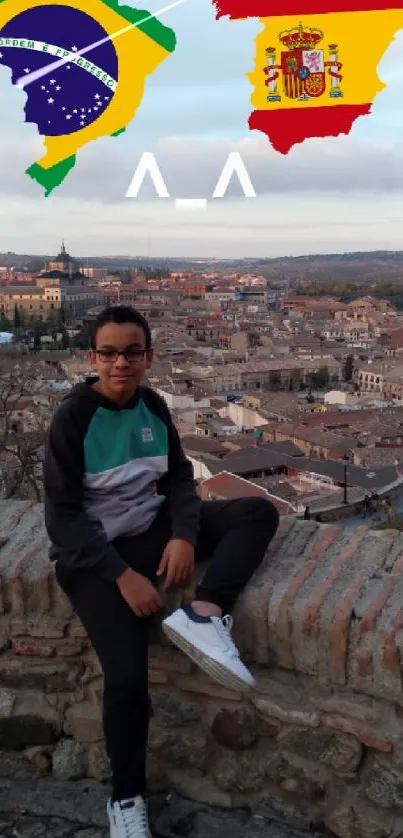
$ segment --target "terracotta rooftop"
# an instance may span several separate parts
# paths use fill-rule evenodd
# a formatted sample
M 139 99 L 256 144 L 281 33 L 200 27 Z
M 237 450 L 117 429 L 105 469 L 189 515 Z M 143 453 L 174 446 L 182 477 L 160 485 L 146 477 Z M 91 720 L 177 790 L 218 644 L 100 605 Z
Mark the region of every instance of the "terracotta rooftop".
M 211 498 L 230 500 L 243 497 L 261 497 L 271 501 L 281 515 L 288 515 L 294 512 L 294 508 L 285 500 L 273 496 L 263 487 L 253 482 L 249 481 L 225 471 L 223 471 L 206 480 L 202 481 L 202 485 L 211 493 Z

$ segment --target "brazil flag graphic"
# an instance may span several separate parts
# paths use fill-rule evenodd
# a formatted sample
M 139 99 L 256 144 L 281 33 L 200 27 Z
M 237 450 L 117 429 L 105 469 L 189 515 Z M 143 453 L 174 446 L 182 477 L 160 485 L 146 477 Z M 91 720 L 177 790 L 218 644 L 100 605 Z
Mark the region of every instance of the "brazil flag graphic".
M 0 0 L 0 63 L 11 68 L 11 83 L 23 88 L 26 94 L 25 121 L 36 124 L 46 146 L 46 154 L 27 170 L 27 174 L 45 188 L 46 197 L 61 183 L 75 164 L 77 151 L 88 143 L 103 136 L 116 136 L 122 132 L 133 118 L 141 102 L 146 79 L 176 47 L 175 34 L 146 11 L 118 5 L 118 0 L 53 0 L 47 3 L 42 0 Z

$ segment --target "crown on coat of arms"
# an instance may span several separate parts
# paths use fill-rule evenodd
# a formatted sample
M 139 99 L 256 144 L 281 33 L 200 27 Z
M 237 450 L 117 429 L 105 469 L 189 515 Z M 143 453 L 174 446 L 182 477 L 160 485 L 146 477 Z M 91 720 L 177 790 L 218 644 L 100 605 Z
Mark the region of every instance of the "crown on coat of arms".
M 324 36 L 323 31 L 313 28 L 304 28 L 303 24 L 299 23 L 298 27 L 282 31 L 279 35 L 279 39 L 283 45 L 287 47 L 289 50 L 306 49 L 315 49 Z

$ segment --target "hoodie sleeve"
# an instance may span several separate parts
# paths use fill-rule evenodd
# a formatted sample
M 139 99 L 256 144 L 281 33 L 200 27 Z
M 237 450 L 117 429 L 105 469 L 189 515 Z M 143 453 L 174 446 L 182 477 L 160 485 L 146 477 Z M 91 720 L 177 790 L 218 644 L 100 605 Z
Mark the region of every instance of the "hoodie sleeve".
M 172 420 L 170 412 L 165 402 L 161 398 L 161 409 L 168 432 L 169 453 L 168 458 L 168 473 L 158 481 L 158 491 L 166 496 L 168 509 L 172 524 L 172 534 L 174 538 L 186 540 L 195 546 L 200 530 L 200 519 L 201 501 L 197 493 L 195 484 L 192 464 L 186 457 L 181 444 L 178 432 Z
M 109 581 L 115 581 L 128 567 L 107 539 L 101 524 L 90 519 L 83 506 L 83 485 L 84 463 L 83 431 L 70 402 L 66 401 L 55 414 L 48 431 L 45 447 L 44 467 L 43 471 L 45 496 L 45 522 L 48 535 L 60 563 L 73 570 L 90 569 Z

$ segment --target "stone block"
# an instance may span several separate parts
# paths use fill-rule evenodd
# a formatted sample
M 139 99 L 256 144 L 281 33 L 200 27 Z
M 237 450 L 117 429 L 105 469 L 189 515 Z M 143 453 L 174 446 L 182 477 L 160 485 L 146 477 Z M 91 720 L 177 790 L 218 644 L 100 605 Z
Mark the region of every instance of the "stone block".
M 223 700 L 228 701 L 242 701 L 241 694 L 228 690 L 220 686 L 213 681 L 202 675 L 196 675 L 194 676 L 180 676 L 175 678 L 175 687 L 180 690 Z
M 81 622 L 77 616 L 69 623 L 68 630 L 68 635 L 75 639 L 81 639 L 79 638 L 86 639 L 88 636 L 86 630 Z
M 225 808 L 231 807 L 232 802 L 232 798 L 231 794 L 220 789 L 214 779 L 208 776 L 195 776 L 189 771 L 171 768 L 169 772 L 169 780 L 171 785 L 177 792 L 190 800 L 215 806 Z
M 343 801 L 337 806 L 326 813 L 324 821 L 326 826 L 333 834 L 339 838 L 389 838 L 392 834 L 391 830 L 392 824 L 391 819 L 386 816 L 384 812 L 380 813 L 373 807 L 358 799 Z
M 55 653 L 55 645 L 49 642 L 38 639 L 18 638 L 20 639 L 13 639 L 12 644 L 12 652 L 17 655 L 39 657 L 52 657 Z
M 38 693 L 26 693 L 16 698 L 12 712 L 9 716 L 0 718 L 0 745 L 5 748 L 19 750 L 28 746 L 43 745 L 48 745 L 56 740 L 61 730 L 62 724 L 61 714 L 47 702 L 46 697 Z
M 193 724 L 200 720 L 203 712 L 203 707 L 199 702 L 186 700 L 174 693 L 160 690 L 152 692 L 152 704 L 156 722 L 166 728 L 176 728 Z
M 10 690 L 0 689 L 0 719 L 9 718 L 12 714 L 15 703 L 17 697 L 15 692 Z
M 188 674 L 192 671 L 193 665 L 191 661 L 184 655 L 171 648 L 166 649 L 159 645 L 150 645 L 149 650 L 149 669 L 164 671 L 168 673 Z
M 51 692 L 59 690 L 66 691 L 72 684 L 77 683 L 81 668 L 79 664 L 72 664 L 61 661 L 46 661 L 41 658 L 32 659 L 16 658 L 6 655 L 0 658 L 0 682 L 5 686 L 39 689 Z
M 206 759 L 206 737 L 200 734 L 171 732 L 159 729 L 152 721 L 150 726 L 149 747 L 149 752 L 152 758 L 160 760 L 162 764 L 177 766 L 185 766 L 202 771 L 205 769 Z
M 109 761 L 106 752 L 104 743 L 96 743 L 89 746 L 87 757 L 88 762 L 87 773 L 88 776 L 98 781 L 103 782 L 110 779 L 111 771 Z
M 44 776 L 50 773 L 51 765 L 50 748 L 46 746 L 34 746 L 25 750 L 25 754 L 33 766 L 40 776 Z
M 303 726 L 318 727 L 320 719 L 320 715 L 311 704 L 304 679 L 299 675 L 281 670 L 276 670 L 267 675 L 257 674 L 256 681 L 256 688 L 251 695 L 251 700 L 260 715 L 266 718 L 276 719 L 281 722 L 297 724 Z
M 236 751 L 250 748 L 256 743 L 258 736 L 258 725 L 256 713 L 252 707 L 237 707 L 235 708 L 224 708 L 218 712 L 213 721 L 211 728 L 212 735 L 219 744 Z
M 85 776 L 86 772 L 86 755 L 84 750 L 80 743 L 71 738 L 62 738 L 56 745 L 52 754 L 52 773 L 55 779 L 62 781 L 73 780 L 77 780 Z
M 393 750 L 393 743 L 392 739 L 382 735 L 377 729 L 369 728 L 357 720 L 343 718 L 342 716 L 325 715 L 322 720 L 324 725 L 329 728 L 351 734 L 368 747 L 383 752 L 388 753 Z
M 265 772 L 267 779 L 284 793 L 292 795 L 294 799 L 299 799 L 317 804 L 325 798 L 329 779 L 329 775 L 324 767 L 294 755 L 283 752 L 275 752 L 267 755 L 265 761 Z
M 87 641 L 83 638 L 64 638 L 55 641 L 55 654 L 60 657 L 74 657 L 80 655 L 86 647 Z
M 85 690 L 86 694 L 91 702 L 96 704 L 100 704 L 103 700 L 104 680 L 102 676 L 97 676 L 89 683 Z
M 68 622 L 64 619 L 55 617 L 51 617 L 47 615 L 31 618 L 15 618 L 10 621 L 10 636 L 13 638 L 28 636 L 26 637 L 45 639 L 58 639 L 64 637 L 65 629 Z
M 370 801 L 382 809 L 386 809 L 396 807 L 403 810 L 403 774 L 394 771 L 374 759 L 364 779 L 364 790 L 365 794 Z
M 318 727 L 320 722 L 320 717 L 318 713 L 312 710 L 301 710 L 288 706 L 283 706 L 279 703 L 264 696 L 253 695 L 252 701 L 258 712 L 264 717 L 273 718 L 285 723 L 304 725 L 311 727 Z
M 101 708 L 89 702 L 82 702 L 69 708 L 66 713 L 66 719 L 64 728 L 67 735 L 70 735 L 80 743 L 89 743 L 101 741 L 103 737 Z
M 363 755 L 363 747 L 353 736 L 341 733 L 335 733 L 321 729 L 291 729 L 283 732 L 278 739 L 278 746 L 283 750 L 290 751 L 308 759 L 314 760 L 329 766 L 337 773 L 348 773 L 355 772 L 358 768 Z
M 3 781 L 9 779 L 13 782 L 23 780 L 35 779 L 41 776 L 42 771 L 38 771 L 37 766 L 29 759 L 26 752 L 18 751 L 4 750 L 0 747 L 0 780 Z
M 150 669 L 148 671 L 148 681 L 150 685 L 163 685 L 168 683 L 168 675 L 164 672 L 158 670 Z
M 353 693 L 349 696 L 344 692 L 340 692 L 333 690 L 326 692 L 316 684 L 310 695 L 310 702 L 316 709 L 325 713 L 355 719 L 369 725 L 376 724 L 379 720 L 382 710 L 382 705 L 370 698 Z
M 268 820 L 270 824 L 277 823 L 282 825 L 286 824 L 287 831 L 292 828 L 298 831 L 299 838 L 303 838 L 299 831 L 303 831 L 304 838 L 307 838 L 313 831 L 315 825 L 312 818 L 312 811 L 307 802 L 298 801 L 298 806 L 277 796 L 264 791 L 251 806 L 254 817 Z M 296 838 L 294 831 L 291 831 L 291 838 Z M 315 831 L 314 838 L 319 838 L 319 836 Z
M 227 748 L 216 748 L 209 756 L 209 772 L 221 790 L 233 794 L 237 792 L 242 793 L 255 793 L 261 791 L 264 787 L 266 778 L 265 761 L 263 754 L 255 749 L 241 752 L 236 752 Z

